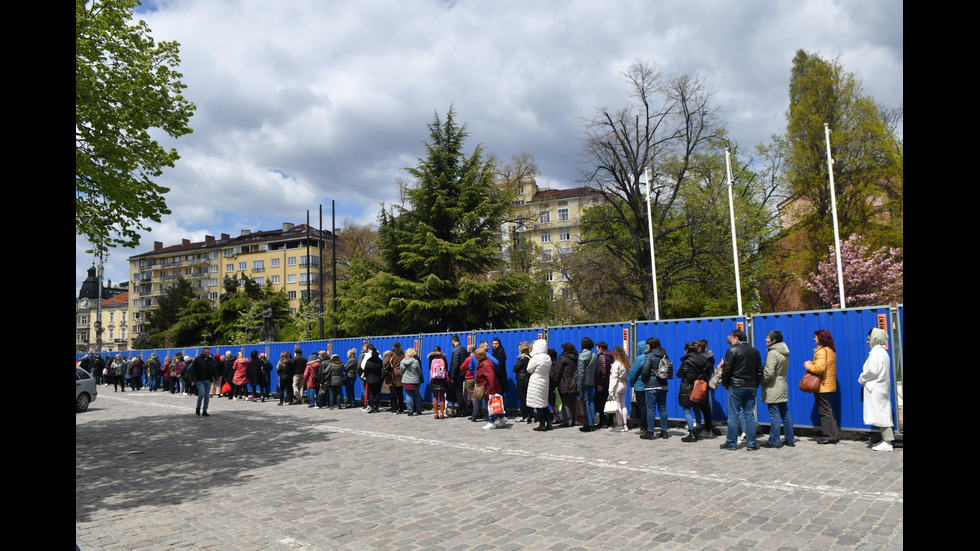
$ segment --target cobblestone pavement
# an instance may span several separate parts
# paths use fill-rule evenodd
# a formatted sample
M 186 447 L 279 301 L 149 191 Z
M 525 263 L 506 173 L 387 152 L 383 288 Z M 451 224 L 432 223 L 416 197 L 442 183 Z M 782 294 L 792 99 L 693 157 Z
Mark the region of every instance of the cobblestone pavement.
M 835 445 L 817 445 L 814 438 L 799 438 L 796 448 L 720 451 L 723 436 L 683 444 L 684 431 L 673 429 L 670 440 L 640 440 L 635 431 L 582 433 L 572 427 L 537 433 L 521 423 L 487 431 L 465 418 L 439 420 L 384 413 L 369 415 L 358 409 L 330 410 L 212 398 L 209 418 L 194 416 L 196 398 L 149 391 L 119 393 L 103 390 L 88 412 L 76 415 L 76 542 L 81 550 L 170 549 L 242 550 L 415 549 L 559 550 L 582 549 L 901 549 L 903 545 L 903 450 L 873 453 L 865 442 L 851 440 Z

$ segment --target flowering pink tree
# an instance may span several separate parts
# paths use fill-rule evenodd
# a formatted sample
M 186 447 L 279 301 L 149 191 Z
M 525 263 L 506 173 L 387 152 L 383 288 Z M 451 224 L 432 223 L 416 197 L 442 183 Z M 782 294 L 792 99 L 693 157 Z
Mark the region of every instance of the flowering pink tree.
M 903 292 L 903 261 L 899 260 L 902 250 L 898 248 L 883 247 L 873 251 L 865 244 L 863 236 L 852 234 L 847 240 L 841 243 L 841 259 L 845 299 L 847 307 L 880 305 L 902 300 Z M 835 249 L 830 247 L 828 257 L 819 263 L 817 269 L 805 278 L 796 277 L 802 287 L 818 294 L 822 302 L 836 308 L 840 308 Z

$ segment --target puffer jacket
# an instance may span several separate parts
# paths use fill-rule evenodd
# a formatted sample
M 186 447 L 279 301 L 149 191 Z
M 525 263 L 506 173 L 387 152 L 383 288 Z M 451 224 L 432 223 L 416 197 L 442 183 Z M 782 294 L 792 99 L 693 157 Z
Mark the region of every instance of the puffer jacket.
M 629 371 L 628 377 L 629 385 L 634 391 L 642 392 L 646 389 L 640 376 L 646 358 L 647 346 L 645 341 L 641 341 L 636 343 L 637 354 Z
M 576 390 L 581 391 L 585 388 L 594 388 L 596 384 L 598 368 L 598 357 L 589 349 L 583 349 L 579 354 L 577 362 L 576 373 Z
M 698 353 L 689 353 L 681 358 L 681 364 L 676 373 L 676 377 L 680 380 L 678 395 L 678 403 L 681 407 L 686 408 L 692 407 L 693 404 L 690 399 L 694 386 L 694 382 L 697 380 L 707 381 L 711 374 L 711 369 L 706 359 Z
M 786 377 L 789 363 L 788 358 L 789 350 L 785 342 L 778 342 L 769 346 L 763 370 L 761 401 L 768 404 L 788 402 L 788 385 Z
M 557 358 L 551 377 L 558 383 L 559 392 L 563 394 L 571 394 L 577 392 L 575 376 L 576 376 L 578 355 L 573 346 L 569 345 L 568 347 L 563 346 L 562 354 Z
M 326 386 L 342 386 L 345 381 L 345 367 L 339 358 L 333 359 L 327 364 L 323 381 Z
M 641 379 L 643 380 L 644 388 L 648 390 L 661 388 L 666 389 L 668 384 L 668 380 L 657 377 L 656 374 L 659 368 L 661 359 L 666 356 L 666 352 L 663 348 L 647 351 L 642 368 Z
M 552 363 L 551 358 L 547 351 L 547 341 L 540 339 L 533 342 L 531 349 L 531 357 L 527 364 L 526 370 L 529 376 L 526 403 L 528 407 L 539 408 L 548 408 L 550 389 L 549 380 Z
M 806 365 L 809 366 L 807 370 L 822 379 L 818 393 L 831 393 L 837 391 L 836 365 L 837 361 L 835 351 L 827 347 L 820 346 L 814 350 L 814 360 Z

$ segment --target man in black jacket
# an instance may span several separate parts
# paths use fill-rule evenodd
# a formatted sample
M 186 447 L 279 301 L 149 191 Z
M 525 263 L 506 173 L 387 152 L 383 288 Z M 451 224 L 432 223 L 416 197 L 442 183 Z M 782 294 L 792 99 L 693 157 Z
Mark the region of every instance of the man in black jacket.
M 737 444 L 739 422 L 746 433 L 747 450 L 757 450 L 756 439 L 756 426 L 755 407 L 756 395 L 763 376 L 763 369 L 760 352 L 747 343 L 745 333 L 740 330 L 734 330 L 728 338 L 730 348 L 722 361 L 722 385 L 728 392 L 728 418 L 726 442 L 719 447 L 723 449 L 735 449 Z
M 216 361 L 211 356 L 209 348 L 204 348 L 201 354 L 196 357 L 192 363 L 189 375 L 191 382 L 195 384 L 198 394 L 197 400 L 196 415 L 207 417 L 212 379 L 217 369 Z

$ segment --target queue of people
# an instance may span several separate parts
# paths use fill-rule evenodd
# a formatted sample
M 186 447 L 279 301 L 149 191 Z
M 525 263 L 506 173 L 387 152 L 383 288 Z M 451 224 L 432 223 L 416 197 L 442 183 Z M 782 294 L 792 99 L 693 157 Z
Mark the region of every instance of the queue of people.
M 271 377 L 279 377 L 279 406 L 307 404 L 311 408 L 343 409 L 357 407 L 355 385 L 363 385 L 363 412 L 380 414 L 382 384 L 388 385 L 388 412 L 412 417 L 425 415 L 421 390 L 426 381 L 432 397 L 431 412 L 434 419 L 465 417 L 490 431 L 508 424 L 502 396 L 509 391 L 508 374 L 513 372 L 521 418 L 515 424 L 535 424 L 535 432 L 578 426 L 582 433 L 606 428 L 617 433 L 631 433 L 626 403 L 630 391 L 639 437 L 644 440 L 669 439 L 667 412 L 670 378 L 679 379 L 676 401 L 684 412 L 686 434 L 680 441 L 692 444 L 712 435 L 712 391 L 720 386 L 727 390 L 728 410 L 726 439 L 719 448 L 734 451 L 744 439 L 746 449 L 793 447 L 796 443 L 789 403 L 790 352 L 779 330 L 766 334 L 766 357 L 746 342 L 744 331 L 734 330 L 727 337 L 729 347 L 717 366 L 706 339 L 685 343 L 677 368 L 657 336 L 637 342 L 632 360 L 621 345 L 609 350 L 607 344 L 584 337 L 579 347 L 563 342 L 560 354 L 543 339 L 519 344 L 513 369 L 507 371 L 507 355 L 499 339 L 464 347 L 455 335 L 448 357 L 437 345 L 427 354 L 425 367 L 416 348 L 403 349 L 398 341 L 382 353 L 365 340 L 360 351 L 349 349 L 345 360 L 320 350 L 306 358 L 297 346 L 293 353 L 283 352 L 275 366 L 259 351 L 211 356 L 207 347 L 196 358 L 180 354 L 160 360 L 155 353 L 144 362 L 139 354 L 133 358 L 86 356 L 78 365 L 93 372 L 100 384 L 112 385 L 116 391 L 147 389 L 198 396 L 197 415 L 206 416 L 210 397 L 258 401 L 271 397 Z M 889 362 L 886 331 L 875 328 L 868 333 L 869 355 L 860 377 L 865 423 L 880 428 L 882 441 L 872 448 L 876 451 L 893 451 Z M 829 330 L 815 330 L 813 358 L 802 367 L 820 381 L 813 393 L 821 424 L 820 444 L 839 443 L 839 430 L 831 402 L 837 390 L 835 342 Z M 761 402 L 767 406 L 771 425 L 768 439 L 757 445 L 756 398 L 761 387 Z

